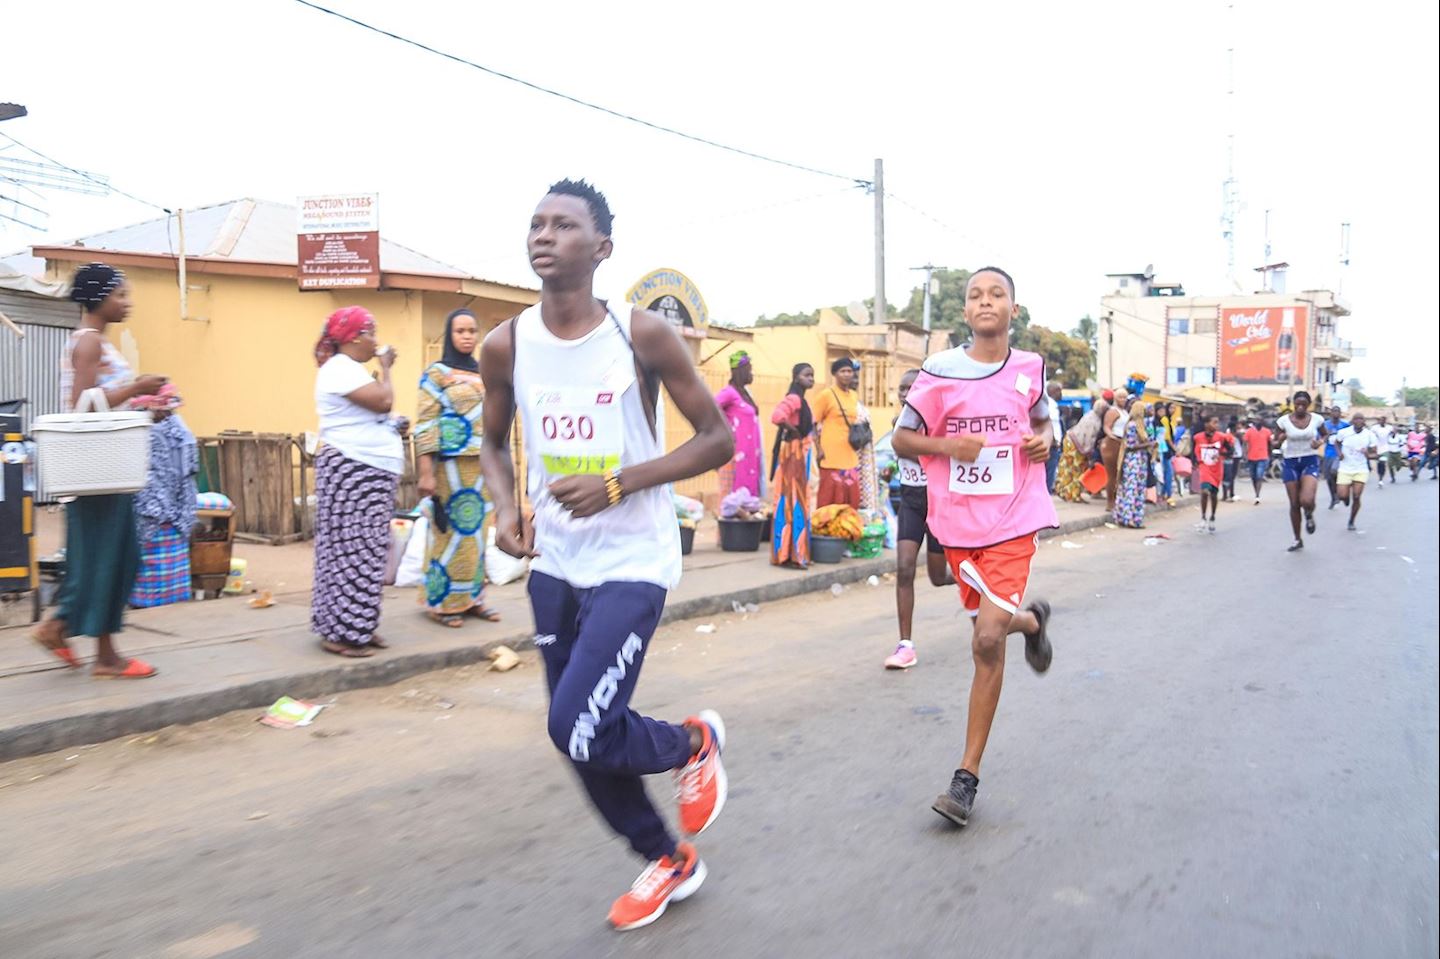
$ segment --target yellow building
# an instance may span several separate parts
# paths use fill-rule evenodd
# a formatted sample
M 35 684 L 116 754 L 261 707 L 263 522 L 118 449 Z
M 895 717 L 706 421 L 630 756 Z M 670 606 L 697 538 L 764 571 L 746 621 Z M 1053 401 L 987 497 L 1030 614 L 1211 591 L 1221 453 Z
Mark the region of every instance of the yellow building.
M 860 362 L 859 399 L 871 413 L 877 436 L 887 431 L 898 410 L 896 393 L 901 375 L 908 369 L 919 367 L 929 353 L 948 348 L 948 333 L 928 332 L 904 320 L 894 319 L 882 324 L 855 325 L 831 309 L 822 309 L 816 325 L 752 328 L 753 342 L 743 346 L 751 356 L 757 386 L 751 389 L 759 403 L 777 402 L 787 389 L 794 364 L 805 362 L 816 368 L 816 390 L 828 388 L 830 364 L 844 356 Z M 707 374 L 722 371 L 728 379 L 727 353 L 721 352 L 703 363 Z M 768 408 L 762 418 L 768 427 Z
M 98 259 L 125 271 L 133 289 L 135 306 L 128 323 L 112 329 L 112 339 L 139 371 L 170 376 L 186 400 L 184 416 L 199 437 L 230 430 L 297 434 L 316 429 L 313 348 L 326 316 L 339 307 L 359 304 L 375 314 L 380 340 L 399 351 L 394 370 L 398 414 L 414 418 L 421 369 L 440 354 L 445 315 L 464 306 L 476 312 L 482 332 L 538 301 L 539 291 L 485 280 L 381 237 L 379 289 L 300 292 L 297 281 L 296 207 L 261 200 L 243 199 L 184 213 L 187 293 L 183 317 L 179 285 L 178 222 L 170 216 L 90 236 L 65 245 L 34 247 L 33 256 L 43 260 L 47 280 L 68 280 L 76 265 Z

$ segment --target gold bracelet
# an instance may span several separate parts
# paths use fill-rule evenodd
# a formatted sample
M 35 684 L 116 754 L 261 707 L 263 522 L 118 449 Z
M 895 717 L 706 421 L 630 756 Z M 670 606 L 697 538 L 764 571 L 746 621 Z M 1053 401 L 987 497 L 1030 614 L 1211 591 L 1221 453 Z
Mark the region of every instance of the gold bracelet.
M 617 505 L 624 496 L 620 478 L 620 471 L 616 469 L 605 473 L 605 485 L 609 506 Z

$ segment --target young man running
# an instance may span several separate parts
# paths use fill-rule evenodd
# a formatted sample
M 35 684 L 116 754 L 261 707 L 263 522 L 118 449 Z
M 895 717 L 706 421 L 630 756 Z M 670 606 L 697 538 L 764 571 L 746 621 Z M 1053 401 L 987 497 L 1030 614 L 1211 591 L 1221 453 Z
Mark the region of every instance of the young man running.
M 1405 439 L 1405 454 L 1411 473 L 1412 482 L 1417 481 L 1424 460 L 1426 443 L 1422 427 L 1416 426 L 1407 435 Z
M 1210 414 L 1205 419 L 1205 429 L 1194 436 L 1193 445 L 1196 460 L 1194 471 L 1200 490 L 1200 503 L 1202 526 L 1207 523 L 1206 511 L 1208 506 L 1208 532 L 1213 534 L 1216 530 L 1216 514 L 1226 461 L 1232 456 L 1235 439 L 1228 433 L 1220 432 L 1218 415 Z
M 1390 476 L 1390 485 L 1395 485 L 1399 480 L 1403 463 L 1403 453 L 1405 440 L 1402 426 L 1397 422 L 1390 427 L 1386 436 L 1386 448 L 1381 452 L 1385 454 Z
M 1340 430 L 1336 438 L 1336 444 L 1339 451 L 1340 464 L 1336 479 L 1341 502 L 1350 506 L 1349 520 L 1347 530 L 1356 531 L 1356 519 L 1360 510 L 1362 496 L 1368 476 L 1371 461 L 1376 459 L 1379 447 L 1374 433 L 1366 428 L 1364 415 L 1355 414 L 1350 425 Z
M 733 456 L 733 436 L 681 341 L 665 318 L 617 300 L 597 299 L 593 291 L 594 270 L 612 254 L 612 217 L 605 197 L 586 182 L 565 180 L 552 185 L 532 215 L 527 244 L 531 266 L 542 282 L 541 302 L 487 335 L 480 367 L 486 390 L 482 463 L 487 488 L 496 508 L 497 545 L 511 555 L 533 557 L 528 587 L 550 694 L 548 731 L 554 746 L 567 755 L 598 813 L 650 863 L 628 892 L 615 901 L 608 918 L 618 930 L 644 926 L 699 888 L 707 872 L 693 845 L 675 840 L 647 797 L 642 776 L 676 770 L 681 828 L 696 835 L 712 823 L 725 803 L 727 784 L 721 761 L 725 729 L 717 713 L 705 710 L 677 725 L 645 717 L 628 708 L 648 643 L 658 623 L 668 591 L 680 579 L 680 548 L 668 484 L 720 467 Z M 668 455 L 655 425 L 658 387 L 662 383 L 696 435 Z M 521 415 L 533 520 L 519 513 L 508 437 L 516 411 Z
M 1301 532 L 1301 520 L 1303 511 L 1305 532 L 1312 535 L 1317 531 L 1314 515 L 1316 493 L 1320 474 L 1319 453 L 1327 435 L 1324 425 L 1309 409 L 1311 398 L 1307 391 L 1301 390 L 1294 394 L 1292 402 L 1293 410 L 1278 420 L 1277 427 L 1283 459 L 1282 477 L 1290 504 L 1290 520 L 1295 540 L 1287 551 L 1295 552 L 1305 548 Z
M 922 546 L 926 549 L 927 571 L 930 582 L 937 587 L 954 583 L 945 559 L 944 549 L 929 530 L 927 523 L 928 501 L 926 472 L 917 460 L 897 455 L 900 486 L 900 507 L 897 515 L 898 521 L 896 600 L 900 639 L 896 649 L 884 662 L 885 668 L 895 670 L 907 669 L 915 665 L 917 658 L 912 637 L 913 616 L 915 601 L 915 578 L 919 553 Z M 905 406 L 909 392 L 920 370 L 909 370 L 901 378 L 898 392 L 901 408 Z
M 1332 407 L 1325 422 L 1326 438 L 1322 463 L 1322 475 L 1327 485 L 1330 496 L 1329 509 L 1334 509 L 1338 502 L 1337 478 L 1339 466 L 1339 453 L 1335 440 L 1338 433 L 1346 425 L 1343 421 L 1341 411 L 1338 407 Z
M 970 275 L 963 314 L 973 333 L 972 344 L 929 356 L 908 396 L 893 438 L 896 454 L 919 460 L 928 473 L 928 526 L 944 546 L 947 560 L 960 586 L 961 601 L 972 619 L 972 650 L 975 672 L 971 687 L 964 753 L 948 789 L 933 802 L 933 810 L 961 827 L 968 822 L 979 784 L 978 772 L 1001 692 L 1007 634 L 1024 634 L 1026 660 L 1038 674 L 1049 669 L 1053 653 L 1046 633 L 1051 607 L 1038 598 L 1021 607 L 1040 529 L 1059 525 L 1053 502 L 1046 489 L 1044 468 L 1052 439 L 1045 400 L 1045 367 L 1041 356 L 1009 347 L 1009 326 L 1018 315 L 1013 281 L 1005 271 L 990 266 Z
M 1249 473 L 1254 489 L 1254 504 L 1259 505 L 1261 501 L 1261 489 L 1269 463 L 1272 436 L 1272 432 L 1257 419 L 1251 418 L 1249 427 L 1245 432 L 1243 438 L 1245 446 Z
M 1383 489 L 1386 473 L 1387 459 L 1387 451 L 1392 430 L 1387 423 L 1386 417 L 1382 415 L 1369 428 L 1376 438 L 1378 454 L 1375 460 L 1375 467 L 1377 474 L 1377 489 Z M 1392 485 L 1394 485 L 1394 477 L 1392 477 Z

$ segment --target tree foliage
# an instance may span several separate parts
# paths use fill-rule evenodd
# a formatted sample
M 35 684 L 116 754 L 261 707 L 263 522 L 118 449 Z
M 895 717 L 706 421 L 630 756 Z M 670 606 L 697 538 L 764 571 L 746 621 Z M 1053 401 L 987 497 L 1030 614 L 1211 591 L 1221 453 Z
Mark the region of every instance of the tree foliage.
M 1433 386 L 1426 387 L 1406 387 L 1401 391 L 1397 391 L 1397 397 L 1402 405 L 1414 407 L 1420 416 L 1435 416 L 1437 409 L 1437 400 L 1440 400 L 1440 388 Z
M 1379 407 L 1388 405 L 1382 399 L 1368 395 L 1363 390 L 1361 382 L 1358 378 L 1351 378 L 1346 385 L 1351 389 L 1351 405 L 1361 407 Z
M 820 310 L 816 309 L 807 313 L 780 313 L 773 316 L 762 315 L 756 321 L 754 325 L 758 327 L 801 326 L 818 324 Z
M 1011 339 L 1016 347 L 1038 353 L 1045 359 L 1048 381 L 1060 383 L 1065 388 L 1081 388 L 1090 374 L 1093 354 L 1089 345 L 1079 338 L 1041 326 L 1033 325 Z
M 1089 324 L 1090 339 L 1032 325 L 1028 308 L 1021 305 L 1018 318 L 1011 325 L 1011 341 L 1016 347 L 1039 353 L 1044 357 L 1051 378 L 1067 387 L 1080 387 L 1092 373 L 1094 361 L 1093 344 L 1095 321 L 1089 317 L 1083 318 L 1077 332 Z M 966 269 L 935 271 L 936 290 L 931 299 L 932 329 L 949 331 L 952 346 L 970 341 L 971 331 L 964 318 L 965 288 L 971 273 Z M 761 327 L 818 324 L 819 309 L 809 313 L 781 314 L 760 317 L 754 325 Z M 901 317 L 917 325 L 923 323 L 924 284 L 912 288 L 908 302 L 898 311 Z M 863 301 L 873 315 L 873 297 Z M 834 307 L 835 311 L 845 317 L 845 307 Z

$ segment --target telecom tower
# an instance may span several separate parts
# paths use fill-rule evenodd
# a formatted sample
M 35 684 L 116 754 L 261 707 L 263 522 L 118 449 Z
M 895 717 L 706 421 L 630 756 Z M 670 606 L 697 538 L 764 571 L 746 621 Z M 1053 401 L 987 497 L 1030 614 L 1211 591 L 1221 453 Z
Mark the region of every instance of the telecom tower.
M 1227 266 L 1226 277 L 1236 289 L 1240 289 L 1235 273 L 1235 226 L 1239 208 L 1238 185 L 1235 174 L 1235 119 L 1234 40 L 1234 2 L 1227 4 L 1227 28 L 1230 44 L 1227 48 L 1227 175 L 1222 184 L 1222 211 L 1221 215 L 1222 237 L 1226 245 Z

